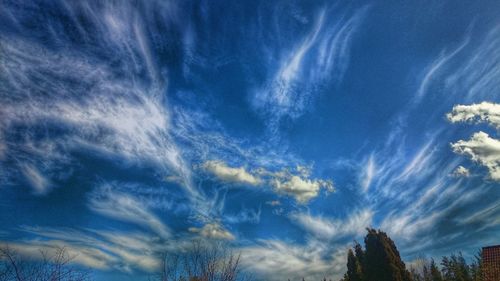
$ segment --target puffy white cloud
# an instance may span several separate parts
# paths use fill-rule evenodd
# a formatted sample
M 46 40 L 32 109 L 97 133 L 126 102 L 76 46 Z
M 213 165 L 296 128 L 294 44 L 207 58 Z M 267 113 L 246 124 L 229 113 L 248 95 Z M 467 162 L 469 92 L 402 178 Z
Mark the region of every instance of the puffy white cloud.
M 310 178 L 311 172 L 310 168 L 298 165 L 295 170 L 285 169 L 275 172 L 269 171 L 263 168 L 258 169 L 256 173 L 266 180 L 267 184 L 271 186 L 276 193 L 292 196 L 300 203 L 305 204 L 313 198 L 317 197 L 321 189 L 323 188 L 330 192 L 334 191 L 332 180 L 316 179 Z
M 243 167 L 233 168 L 235 167 L 230 167 L 225 163 L 221 161 L 207 161 L 201 166 L 206 170 L 218 177 L 220 179 L 227 182 L 244 184 L 253 185 L 257 185 L 261 183 L 261 179 L 251 174 Z
M 208 223 L 203 226 L 202 228 L 198 228 L 194 227 L 189 228 L 189 231 L 194 233 L 198 233 L 202 236 L 208 238 L 214 239 L 233 240 L 235 239 L 234 235 L 229 232 L 228 230 L 224 229 L 222 225 L 221 224 L 216 222 L 211 222 L 213 223 Z
M 493 126 L 498 130 L 500 130 L 500 104 L 493 103 L 487 102 L 482 102 L 478 104 L 464 105 L 455 105 L 452 110 L 452 112 L 446 115 L 449 121 L 453 123 L 460 122 L 471 122 L 478 123 L 483 122 L 488 123 Z
M 286 168 L 276 172 L 271 172 L 262 168 L 257 171 L 258 174 L 267 179 L 268 183 L 276 193 L 293 196 L 298 202 L 304 204 L 313 198 L 317 197 L 321 189 L 324 188 L 329 192 L 333 192 L 333 184 L 331 180 L 315 179 L 310 178 L 311 172 L 310 168 L 298 165 L 294 172 Z
M 310 179 L 311 172 L 309 168 L 298 165 L 294 171 L 287 169 L 280 170 L 276 172 L 272 172 L 264 168 L 259 168 L 251 172 L 242 167 L 235 168 L 228 165 L 221 161 L 207 161 L 201 166 L 215 175 L 222 180 L 230 182 L 254 185 L 264 184 L 270 186 L 276 193 L 293 196 L 299 203 L 306 203 L 313 198 L 317 197 L 322 187 L 331 193 L 333 190 L 333 184 L 330 180 L 316 179 Z
M 500 181 L 500 141 L 490 137 L 488 134 L 480 131 L 474 134 L 473 135 L 470 140 L 460 140 L 456 143 L 452 143 L 451 146 L 454 152 L 460 154 L 468 156 L 474 161 L 484 166 L 488 169 L 490 178 L 496 181 Z
M 451 175 L 455 177 L 469 177 L 470 175 L 470 170 L 462 166 L 458 166 L 453 172 Z
M 289 176 L 283 177 L 278 176 L 273 178 L 270 182 L 276 192 L 285 194 L 293 196 L 298 202 L 302 203 L 306 203 L 313 198 L 317 196 L 321 188 L 325 188 L 330 191 L 333 191 L 333 183 L 330 181 L 318 179 L 313 180 L 294 175 Z
M 335 239 L 351 235 L 357 236 L 361 235 L 365 232 L 365 228 L 372 226 L 373 213 L 370 209 L 365 209 L 353 213 L 349 216 L 342 220 L 336 219 L 329 219 L 321 217 L 315 217 L 308 214 L 301 213 L 292 215 L 291 218 L 308 232 L 319 238 L 326 239 Z

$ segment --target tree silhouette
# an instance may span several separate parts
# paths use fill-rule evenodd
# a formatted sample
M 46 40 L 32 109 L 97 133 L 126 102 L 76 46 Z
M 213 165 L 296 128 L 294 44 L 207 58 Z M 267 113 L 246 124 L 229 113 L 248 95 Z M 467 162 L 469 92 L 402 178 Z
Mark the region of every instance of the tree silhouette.
M 365 238 L 365 259 L 363 264 L 363 268 L 365 273 L 366 281 L 409 281 L 411 280 L 409 272 L 407 271 L 404 263 L 401 259 L 400 255 L 393 241 L 389 238 L 385 232 L 374 230 L 376 229 L 367 229 L 368 233 Z
M 42 258 L 41 260 L 36 260 L 20 254 L 13 249 L 7 246 L 2 246 L 0 249 L 0 281 L 85 281 L 90 280 L 89 272 L 85 271 L 71 265 L 71 263 L 75 257 L 68 254 L 67 250 L 63 247 L 57 247 L 49 253 L 46 251 L 40 251 Z
M 345 281 L 363 281 L 362 270 L 361 264 L 358 258 L 354 254 L 353 252 L 350 248 L 348 252 L 347 267 L 347 280 Z
M 347 271 L 343 279 L 345 281 L 411 281 L 410 273 L 406 268 L 394 243 L 384 232 L 373 229 L 367 229 L 368 232 L 364 240 L 365 244 L 365 250 L 363 250 L 360 244 L 357 242 L 353 250 L 349 248 L 347 262 Z
M 431 280 L 434 281 L 443 281 L 443 279 L 441 273 L 439 269 L 435 263 L 434 259 L 431 259 L 430 266 L 430 270 Z
M 158 281 L 233 281 L 250 279 L 244 275 L 240 272 L 240 255 L 232 252 L 227 245 L 221 242 L 216 242 L 212 243 L 201 241 L 195 241 L 182 253 L 165 253 L 162 258 L 162 266 L 157 278 Z

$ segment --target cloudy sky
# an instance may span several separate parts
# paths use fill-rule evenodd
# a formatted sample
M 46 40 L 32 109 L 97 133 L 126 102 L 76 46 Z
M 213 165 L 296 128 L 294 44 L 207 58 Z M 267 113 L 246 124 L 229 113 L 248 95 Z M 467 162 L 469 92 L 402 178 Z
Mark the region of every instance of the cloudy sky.
M 94 269 L 96 280 L 146 280 L 158 267 L 158 253 L 179 251 L 193 239 L 223 240 L 242 253 L 244 268 L 262 279 L 339 278 L 345 270 L 346 249 L 364 236 L 366 227 L 382 228 L 394 239 L 407 263 L 419 256 L 437 257 L 459 250 L 469 257 L 482 246 L 500 243 L 500 2 L 488 1 L 288 1 L 7 1 L 0 3 L 0 225 L 0 241 L 35 259 L 39 249 L 49 250 L 58 245 L 78 254 L 73 262 Z

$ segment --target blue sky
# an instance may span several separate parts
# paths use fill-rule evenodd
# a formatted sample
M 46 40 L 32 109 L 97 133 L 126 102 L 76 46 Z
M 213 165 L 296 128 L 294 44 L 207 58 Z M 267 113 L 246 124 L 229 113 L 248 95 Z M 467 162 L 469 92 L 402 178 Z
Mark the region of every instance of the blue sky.
M 407 263 L 422 255 L 436 258 L 458 250 L 471 257 L 482 246 L 499 243 L 500 225 L 500 25 L 498 1 L 338 1 L 3 1 L 0 5 L 0 224 L 0 241 L 35 259 L 39 249 L 49 250 L 60 244 L 76 254 L 75 263 L 95 269 L 96 280 L 146 280 L 158 267 L 157 253 L 181 251 L 192 239 L 225 240 L 242 254 L 244 269 L 266 280 L 309 278 L 339 278 L 345 270 L 346 249 L 363 238 L 366 227 L 382 228 L 394 239 Z

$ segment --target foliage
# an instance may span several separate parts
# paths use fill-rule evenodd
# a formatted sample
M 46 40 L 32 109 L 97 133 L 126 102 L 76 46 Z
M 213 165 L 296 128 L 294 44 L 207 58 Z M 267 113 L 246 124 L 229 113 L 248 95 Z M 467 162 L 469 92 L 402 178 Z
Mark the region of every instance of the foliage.
M 347 274 L 349 281 L 362 281 L 363 279 L 362 266 L 360 261 L 357 256 L 354 255 L 353 251 L 349 248 L 348 254 L 347 269 L 348 267 Z
M 341 281 L 482 281 L 482 262 L 481 253 L 476 254 L 472 263 L 469 266 L 461 253 L 444 256 L 440 262 L 441 270 L 433 259 L 419 258 L 414 261 L 408 271 L 402 260 L 394 242 L 389 238 L 385 232 L 379 231 L 372 229 L 367 229 L 368 232 L 365 238 L 365 251 L 359 243 L 355 243 L 354 249 L 349 249 L 347 255 L 347 271 Z
M 393 241 L 389 238 L 385 232 L 374 230 L 376 229 L 367 229 L 368 233 L 365 238 L 365 249 L 364 251 L 358 242 L 354 248 L 354 252 L 350 249 L 348 252 L 347 271 L 342 280 L 347 281 L 411 281 L 410 273 L 406 268 Z

